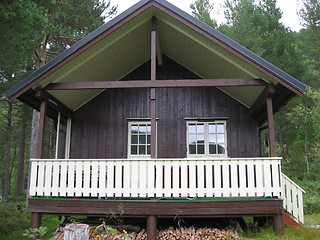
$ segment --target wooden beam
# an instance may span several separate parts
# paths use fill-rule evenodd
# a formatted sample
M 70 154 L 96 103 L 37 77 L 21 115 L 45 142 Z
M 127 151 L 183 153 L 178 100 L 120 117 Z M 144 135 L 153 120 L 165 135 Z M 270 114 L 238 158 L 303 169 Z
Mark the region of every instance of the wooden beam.
M 45 122 L 46 108 L 46 104 L 47 104 L 46 100 L 43 100 L 40 105 L 40 113 L 39 124 L 38 126 L 39 128 L 37 140 L 38 140 L 37 145 L 37 158 L 40 159 L 42 158 L 43 150 L 44 137 L 45 127 Z
M 155 81 L 156 79 L 156 62 L 157 44 L 157 40 L 156 23 L 156 18 L 154 17 L 152 17 L 151 38 L 151 81 Z
M 56 98 L 49 93 L 43 89 L 38 89 L 36 92 L 36 96 L 42 98 L 40 99 L 44 99 L 48 101 L 48 103 L 51 103 L 56 106 L 56 107 L 61 113 L 67 117 L 71 118 L 72 119 L 74 115 L 74 112 L 68 107 Z
M 65 199 L 53 198 L 49 199 L 41 198 L 30 198 L 27 210 L 29 212 L 38 212 L 44 214 L 71 215 L 87 215 L 106 216 L 106 214 L 122 214 L 123 217 L 146 216 L 150 215 L 166 217 L 186 216 L 195 217 L 221 217 L 244 216 L 272 216 L 283 213 L 283 199 L 254 200 L 226 200 L 222 198 L 222 200 L 210 200 L 209 197 L 206 201 L 196 200 L 192 201 L 176 200 L 161 201 L 147 200 L 143 201 L 121 200 L 97 200 L 93 199 L 89 200 L 81 199 Z
M 273 113 L 272 96 L 274 93 L 274 89 L 273 85 L 270 84 L 268 87 L 268 93 L 266 103 L 267 101 L 267 117 L 268 121 L 269 139 L 269 151 L 270 157 L 276 157 L 276 144 L 275 135 L 274 118 Z
M 252 79 L 192 79 L 170 80 L 158 80 L 154 81 L 144 80 L 122 81 L 105 81 L 83 82 L 61 83 L 50 83 L 43 89 L 48 90 L 71 90 L 94 89 L 99 89 L 122 88 L 148 88 L 181 87 L 224 87 L 247 86 L 267 86 L 267 83 L 260 79 Z
M 152 158 L 156 158 L 157 156 L 157 136 L 156 115 L 156 90 L 153 86 L 150 90 L 150 98 L 151 102 L 150 106 L 151 120 L 151 142 L 150 157 Z M 152 83 L 157 82 L 156 79 L 156 54 L 157 50 L 156 48 L 157 44 L 156 23 L 156 19 L 154 16 L 152 19 L 151 44 L 151 81 L 147 81 Z
M 157 132 L 156 113 L 156 90 L 155 88 L 151 88 L 151 97 L 150 95 L 151 104 L 150 108 L 151 112 L 151 144 L 150 157 L 153 158 L 157 158 Z

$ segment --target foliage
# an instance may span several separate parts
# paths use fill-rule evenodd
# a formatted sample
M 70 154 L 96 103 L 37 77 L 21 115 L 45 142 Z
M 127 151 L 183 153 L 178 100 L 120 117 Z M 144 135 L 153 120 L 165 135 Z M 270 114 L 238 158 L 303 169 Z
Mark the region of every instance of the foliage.
M 102 233 L 104 238 L 106 238 L 111 234 L 116 234 L 117 232 L 117 230 L 113 228 L 109 225 L 107 225 L 105 221 L 102 221 L 102 223 L 100 225 L 96 227 L 94 232 L 97 233 Z
M 43 227 L 41 226 L 38 228 L 30 228 L 26 229 L 24 234 L 22 235 L 29 238 L 33 238 L 38 237 L 39 240 L 41 240 L 43 236 L 47 233 L 47 227 Z
M 280 10 L 276 5 L 276 0 L 262 0 L 258 1 L 248 0 L 226 0 L 224 13 L 227 21 L 227 24 L 220 26 L 219 30 L 228 36 L 265 59 L 292 75 L 300 79 L 303 69 L 299 61 L 296 60 L 299 59 L 296 50 L 294 36 L 290 30 L 283 25 L 280 21 L 282 14 Z
M 191 10 L 192 8 L 192 12 L 193 16 L 194 16 L 203 22 L 207 24 L 212 27 L 216 28 L 217 27 L 217 23 L 216 20 L 212 19 L 210 15 L 210 12 L 213 10 L 214 6 L 213 4 L 210 4 L 209 0 L 194 0 L 190 5 Z
M 318 179 L 316 180 L 304 180 L 299 182 L 299 184 L 306 192 L 306 194 L 304 194 L 304 210 L 305 214 L 307 214 L 320 213 L 320 180 Z M 316 224 L 320 224 L 320 220 L 319 222 Z
M 44 25 L 44 13 L 42 7 L 38 6 L 35 2 L 27 0 L 23 1 L 17 0 L 12 0 L 8 1 L 0 1 L 0 40 L 1 44 L 0 53 L 0 83 L 7 81 L 10 76 L 15 73 L 21 71 L 25 71 L 32 61 L 32 54 L 33 50 L 39 47 L 41 42 L 42 30 L 41 26 Z
M 22 236 L 22 232 L 28 227 L 29 223 L 29 215 L 25 210 L 25 202 L 20 202 L 22 201 L 17 202 L 13 201 L 9 203 L 1 202 L 0 203 L 0 239 L 9 239 L 5 237 L 10 234 L 14 234 L 16 233 Z

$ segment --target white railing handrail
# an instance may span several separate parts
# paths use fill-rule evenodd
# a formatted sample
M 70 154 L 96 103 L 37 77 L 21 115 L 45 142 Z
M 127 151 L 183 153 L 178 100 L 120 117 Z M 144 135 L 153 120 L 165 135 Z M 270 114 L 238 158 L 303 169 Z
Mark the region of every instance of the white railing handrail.
M 306 191 L 297 184 L 286 175 L 283 173 L 281 173 L 283 178 L 287 180 L 288 181 L 298 189 L 304 193 L 306 193 Z
M 213 160 L 222 161 L 245 160 L 282 160 L 282 158 L 280 157 L 261 157 L 241 158 L 236 158 L 218 157 L 214 158 L 210 157 L 204 157 L 200 158 L 121 158 L 105 159 L 101 158 L 91 159 L 39 159 L 31 158 L 30 161 L 38 161 L 40 162 L 45 161 L 43 162 L 52 161 L 67 161 L 65 162 L 72 161 L 122 161 L 129 161 L 127 162 L 134 161 L 184 161 L 196 160 L 203 161 L 215 161 Z

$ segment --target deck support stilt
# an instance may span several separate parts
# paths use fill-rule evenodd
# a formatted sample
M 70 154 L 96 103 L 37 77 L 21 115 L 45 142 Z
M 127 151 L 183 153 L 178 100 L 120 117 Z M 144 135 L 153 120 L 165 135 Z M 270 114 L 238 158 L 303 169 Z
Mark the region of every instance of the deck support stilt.
M 283 214 L 276 214 L 274 217 L 273 223 L 273 227 L 275 232 L 280 235 L 283 235 L 284 231 L 284 225 Z
M 153 215 L 149 215 L 151 216 L 147 216 L 147 239 L 150 240 L 157 240 L 157 217 Z
M 33 229 L 38 229 L 41 225 L 41 215 L 40 213 L 32 212 L 31 215 L 31 223 L 30 225 L 32 226 L 29 226 Z M 30 239 L 34 240 L 32 239 L 37 239 L 41 236 L 38 236 L 34 238 L 30 238 Z

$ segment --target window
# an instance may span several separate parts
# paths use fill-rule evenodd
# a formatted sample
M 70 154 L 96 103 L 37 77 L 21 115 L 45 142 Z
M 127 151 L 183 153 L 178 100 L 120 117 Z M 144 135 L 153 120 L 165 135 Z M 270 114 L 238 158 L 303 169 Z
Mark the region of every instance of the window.
M 151 136 L 151 122 L 129 122 L 128 146 L 128 155 L 129 157 L 142 156 L 150 156 Z
M 224 121 L 202 122 L 198 121 L 191 121 L 187 123 L 187 140 L 188 144 L 187 145 L 188 157 L 197 156 L 227 156 L 227 150 L 226 127 L 226 122 Z

